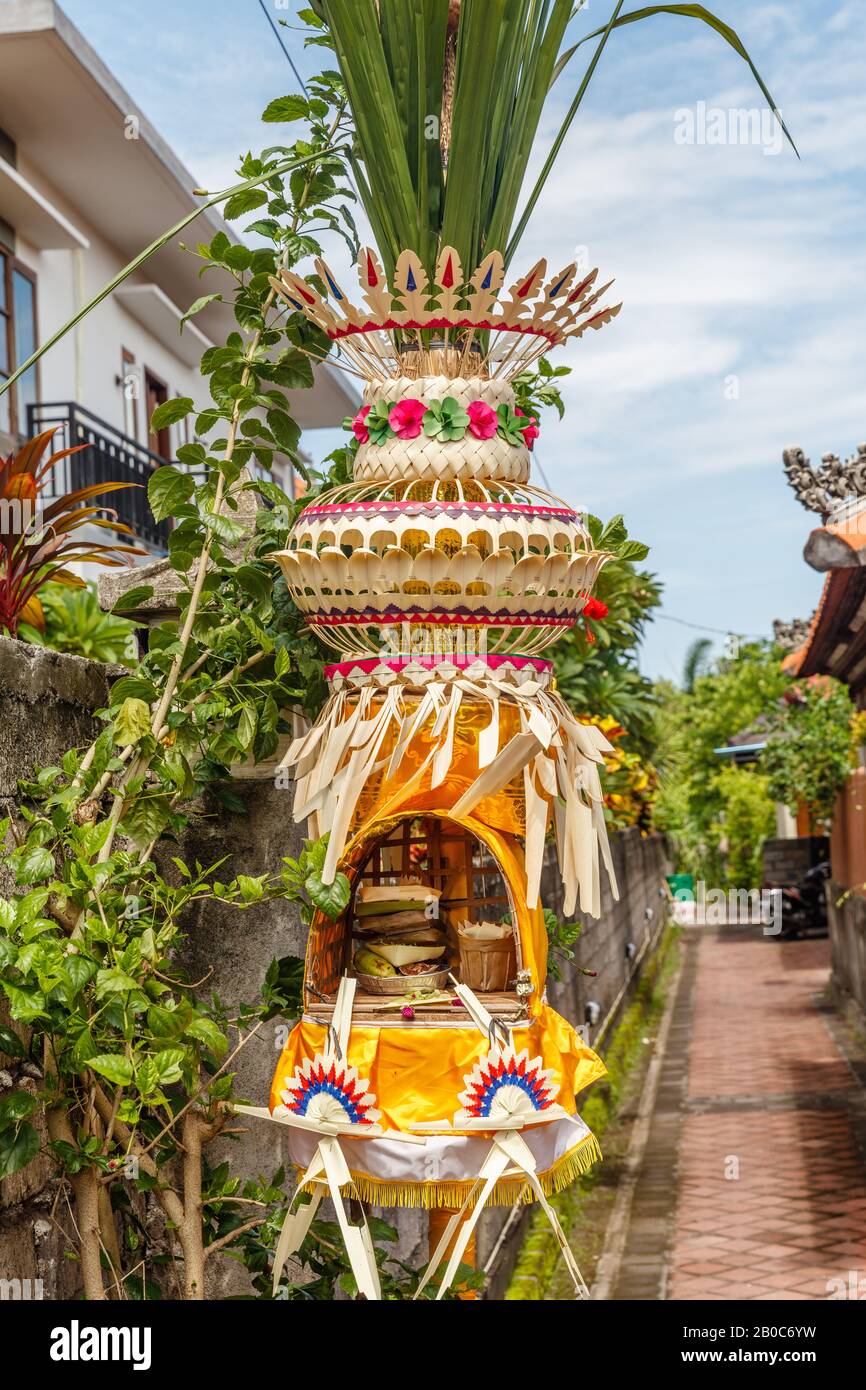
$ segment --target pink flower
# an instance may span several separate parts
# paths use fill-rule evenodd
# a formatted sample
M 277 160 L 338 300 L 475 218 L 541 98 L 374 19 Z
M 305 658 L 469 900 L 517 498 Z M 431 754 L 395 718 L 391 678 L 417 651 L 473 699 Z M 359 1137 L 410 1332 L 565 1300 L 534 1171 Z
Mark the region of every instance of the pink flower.
M 366 418 L 371 409 L 371 405 L 364 405 L 352 421 L 352 429 L 356 439 L 362 444 L 369 443 L 369 432 L 365 424 Z
M 515 415 L 522 417 L 529 418 L 529 424 L 522 432 L 526 445 L 531 452 L 534 446 L 534 441 L 540 436 L 540 431 L 537 421 L 534 417 L 525 417 L 525 413 L 518 407 L 515 407 Z
M 492 438 L 496 434 L 498 426 L 498 418 L 495 412 L 486 402 L 479 400 L 471 403 L 467 409 L 470 420 L 469 429 L 472 435 L 481 440 Z
M 404 1019 L 410 1020 L 414 1018 L 415 1012 L 411 1005 L 402 1006 L 401 1014 Z
M 391 428 L 399 438 L 406 440 L 415 438 L 420 435 L 422 427 L 422 421 L 427 409 L 423 402 L 416 399 L 407 399 L 396 404 L 390 412 L 388 419 Z

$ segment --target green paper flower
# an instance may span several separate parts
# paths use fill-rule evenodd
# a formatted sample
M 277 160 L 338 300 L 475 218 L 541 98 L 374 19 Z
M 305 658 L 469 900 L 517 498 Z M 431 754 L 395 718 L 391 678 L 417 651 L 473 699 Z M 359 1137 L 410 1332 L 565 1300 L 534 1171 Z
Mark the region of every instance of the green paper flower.
M 432 401 L 423 419 L 424 432 L 428 437 L 438 439 L 441 443 L 463 440 L 471 418 L 454 397 L 446 397 L 442 402 Z
M 369 439 L 372 444 L 380 445 L 394 437 L 394 432 L 391 428 L 389 421 L 389 415 L 393 405 L 384 399 L 376 402 L 366 416 L 365 424 L 369 434 Z
M 524 445 L 525 441 L 523 432 L 527 427 L 528 422 L 526 417 L 519 415 L 508 404 L 501 404 L 496 411 L 499 421 L 498 436 L 512 445 L 519 446 Z

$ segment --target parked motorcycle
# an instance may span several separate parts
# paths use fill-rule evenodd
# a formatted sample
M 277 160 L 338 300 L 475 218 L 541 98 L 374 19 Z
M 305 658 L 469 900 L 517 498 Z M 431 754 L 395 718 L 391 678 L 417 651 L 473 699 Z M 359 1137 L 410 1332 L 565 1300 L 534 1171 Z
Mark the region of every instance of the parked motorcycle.
M 792 939 L 805 932 L 816 932 L 825 935 L 827 931 L 827 910 L 825 885 L 830 875 L 831 867 L 828 859 L 811 867 L 795 886 L 781 887 L 782 925 L 780 936 Z

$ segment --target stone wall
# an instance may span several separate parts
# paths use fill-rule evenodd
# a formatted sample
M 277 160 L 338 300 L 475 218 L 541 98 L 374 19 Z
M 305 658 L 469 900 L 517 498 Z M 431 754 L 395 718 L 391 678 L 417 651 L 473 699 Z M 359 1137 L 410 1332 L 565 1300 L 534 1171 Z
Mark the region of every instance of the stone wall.
M 575 961 L 562 965 L 562 982 L 548 981 L 548 995 L 553 1006 L 579 1029 L 588 1042 L 603 1053 L 622 1007 L 626 1004 L 666 916 L 664 877 L 670 870 L 666 841 L 662 835 L 643 836 L 632 828 L 611 836 L 611 849 L 619 891 L 619 900 L 614 900 L 606 876 L 602 874 L 602 911 L 599 920 L 577 913 L 573 919 L 582 920 L 583 929 L 575 947 Z M 496 1209 L 482 1220 L 479 1238 L 479 1259 L 489 1267 L 489 1297 L 500 1298 L 507 1286 L 528 1218 L 528 1209 L 511 1216 Z M 548 845 L 542 883 L 542 901 L 566 921 L 562 906 L 562 889 L 553 847 Z M 578 967 L 596 972 L 594 977 L 580 974 Z
M 36 766 L 58 761 L 68 746 L 87 743 L 98 729 L 91 712 L 106 704 L 109 684 L 117 672 L 96 664 L 0 638 L 0 817 L 14 800 L 17 781 Z M 588 921 L 577 946 L 576 963 L 598 973 L 594 979 L 565 970 L 566 980 L 549 988 L 554 1005 L 577 1025 L 584 1023 L 588 1003 L 598 1004 L 597 1021 L 588 1031 L 592 1041 L 622 996 L 639 955 L 658 927 L 662 908 L 661 881 L 666 869 L 664 840 L 630 831 L 613 837 L 613 853 L 621 894 L 614 904 L 605 885 L 601 921 Z M 184 964 L 190 976 L 230 1005 L 255 999 L 272 958 L 304 952 L 303 932 L 294 909 L 287 905 L 256 906 L 243 912 L 210 903 L 190 923 Z M 247 817 L 213 809 L 187 830 L 180 851 L 188 860 L 209 864 L 228 856 L 220 874 L 262 874 L 299 849 L 300 836 L 289 815 L 290 794 L 265 781 L 235 784 L 249 807 Z M 47 1164 L 39 1162 L 0 1185 L 0 1278 L 41 1279 L 45 1298 L 75 1296 L 77 1266 L 65 1258 L 58 1228 L 49 1220 L 54 1194 Z M 208 1155 L 211 1163 L 229 1157 L 237 1174 L 272 1174 L 283 1162 L 278 1129 L 263 1122 L 213 1146 Z M 267 1095 L 284 1028 L 277 1019 L 262 1030 L 240 1054 L 236 1065 L 240 1093 L 260 1104 Z M 523 1221 L 497 1208 L 484 1217 L 479 1235 L 479 1257 L 492 1268 L 494 1293 L 502 1292 L 515 1256 Z M 426 1218 L 422 1212 L 385 1213 L 400 1230 L 400 1256 L 417 1265 L 427 1256 Z M 214 1260 L 209 1295 L 217 1297 L 246 1290 L 246 1274 L 231 1260 Z M 559 879 L 552 861 L 545 867 L 544 903 L 561 912 Z M 0 1087 L 35 1083 L 11 1072 L 9 1059 L 0 1056 Z
M 56 764 L 71 745 L 88 743 L 99 728 L 91 713 L 106 704 L 110 681 L 117 673 L 111 668 L 0 637 L 0 820 L 7 816 L 14 805 L 18 780 L 29 775 L 35 767 Z M 58 1225 L 51 1220 L 55 1191 L 49 1180 L 51 1168 L 48 1158 L 39 1158 L 19 1173 L 0 1183 L 0 1279 L 14 1278 L 40 1289 L 47 1299 L 74 1295 L 77 1285 L 77 1266 L 64 1257 L 64 1245 Z M 36 1088 L 37 1082 L 24 1066 L 0 1052 L 0 1094 L 13 1087 Z M 0 858 L 0 893 L 10 885 Z M 0 995 L 0 1017 L 9 1024 Z

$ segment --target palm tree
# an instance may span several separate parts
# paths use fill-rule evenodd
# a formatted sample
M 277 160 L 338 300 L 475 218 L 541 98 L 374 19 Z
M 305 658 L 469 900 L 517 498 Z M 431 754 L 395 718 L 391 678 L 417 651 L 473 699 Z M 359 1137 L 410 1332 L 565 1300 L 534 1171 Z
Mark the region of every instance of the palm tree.
M 699 638 L 692 642 L 687 650 L 684 661 L 682 677 L 682 689 L 689 694 L 693 693 L 696 680 L 707 672 L 709 661 L 709 656 L 712 649 L 712 641 L 707 638 Z

